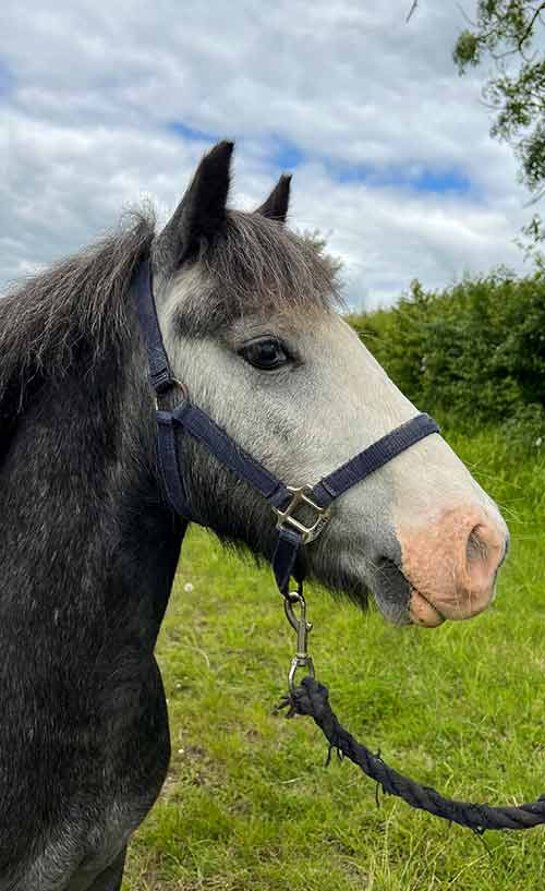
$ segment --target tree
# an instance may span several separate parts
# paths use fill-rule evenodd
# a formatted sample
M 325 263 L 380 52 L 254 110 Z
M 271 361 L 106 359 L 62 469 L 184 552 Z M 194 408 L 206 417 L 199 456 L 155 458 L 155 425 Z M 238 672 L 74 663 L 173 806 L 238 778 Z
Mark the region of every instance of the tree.
M 492 135 L 509 143 L 513 148 L 520 164 L 521 179 L 538 198 L 545 194 L 545 39 L 545 3 L 537 0 L 478 0 L 476 21 L 459 35 L 453 54 L 461 75 L 470 68 L 492 60 L 495 69 L 484 87 L 484 97 L 495 113 Z

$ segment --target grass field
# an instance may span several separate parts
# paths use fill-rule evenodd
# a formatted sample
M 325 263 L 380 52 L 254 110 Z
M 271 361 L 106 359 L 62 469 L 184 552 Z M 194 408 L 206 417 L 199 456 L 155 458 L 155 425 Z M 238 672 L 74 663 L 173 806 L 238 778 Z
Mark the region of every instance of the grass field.
M 170 708 L 173 753 L 171 770 L 161 798 L 131 844 L 124 891 L 389 891 L 531 891 L 545 888 L 545 828 L 517 834 L 488 833 L 483 840 L 386 797 L 376 804 L 374 786 L 349 763 L 324 765 L 326 750 L 323 738 L 310 719 L 284 720 L 271 712 L 282 691 L 294 641 L 269 573 L 224 552 L 207 533 L 194 529 L 187 539 L 158 651 Z M 314 629 L 310 643 L 320 679 L 330 685 L 333 705 L 345 725 L 398 768 L 456 797 L 502 803 L 533 799 L 545 791 L 545 585 L 542 568 L 545 545 L 545 458 L 511 455 L 508 442 L 490 433 L 473 440 L 450 439 L 503 509 L 513 536 L 512 554 L 501 578 L 498 599 L 489 611 L 471 622 L 447 624 L 437 631 L 392 628 L 373 610 L 365 614 L 313 587 L 307 592 Z

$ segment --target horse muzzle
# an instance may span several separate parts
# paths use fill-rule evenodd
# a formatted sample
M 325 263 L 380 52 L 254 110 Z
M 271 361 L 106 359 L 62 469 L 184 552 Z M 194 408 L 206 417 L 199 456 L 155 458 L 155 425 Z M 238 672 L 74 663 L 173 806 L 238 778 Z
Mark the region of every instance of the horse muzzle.
M 493 599 L 497 572 L 507 552 L 509 539 L 507 528 L 499 516 L 495 516 L 478 507 L 452 509 L 444 513 L 437 522 L 417 529 L 396 531 L 401 550 L 401 570 L 410 587 L 408 615 L 412 623 L 427 627 L 435 627 L 447 619 L 456 620 L 468 619 L 484 611 Z

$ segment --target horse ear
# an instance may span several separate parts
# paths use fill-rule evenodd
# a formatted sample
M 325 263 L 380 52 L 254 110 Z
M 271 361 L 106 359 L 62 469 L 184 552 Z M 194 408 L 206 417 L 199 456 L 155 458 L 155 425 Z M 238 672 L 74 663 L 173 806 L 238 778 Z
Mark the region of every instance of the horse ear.
M 172 217 L 158 237 L 156 245 L 156 252 L 162 265 L 169 266 L 172 271 L 198 250 L 203 241 L 210 240 L 218 231 L 226 217 L 226 205 L 230 182 L 230 163 L 234 145 L 229 140 L 217 143 L 202 159 L 191 183 Z
M 290 193 L 291 175 L 283 174 L 269 196 L 263 204 L 258 208 L 256 212 L 268 218 L 282 222 L 285 222 L 288 210 Z

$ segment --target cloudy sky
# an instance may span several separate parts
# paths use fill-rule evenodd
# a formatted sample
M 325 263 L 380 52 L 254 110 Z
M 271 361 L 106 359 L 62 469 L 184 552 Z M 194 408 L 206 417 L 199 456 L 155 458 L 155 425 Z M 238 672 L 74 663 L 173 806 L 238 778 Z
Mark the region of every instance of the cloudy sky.
M 355 308 L 391 302 L 416 276 L 428 287 L 446 286 L 467 272 L 485 272 L 500 263 L 521 269 L 521 254 L 512 241 L 530 214 L 509 149 L 489 139 L 487 112 L 481 100 L 482 73 L 460 79 L 451 60 L 452 47 L 467 15 L 473 14 L 476 0 L 421 0 L 416 14 L 406 23 L 410 0 L 157 0 L 55 0 L 55 4 L 26 0 L 3 0 L 0 17 L 0 285 L 78 249 L 117 221 L 124 208 L 152 199 L 161 222 L 175 206 L 201 153 L 220 138 L 233 138 L 237 145 L 232 203 L 248 210 L 260 202 L 282 170 L 294 171 L 291 223 L 298 229 L 322 229 L 333 251 L 343 257 L 346 296 Z

